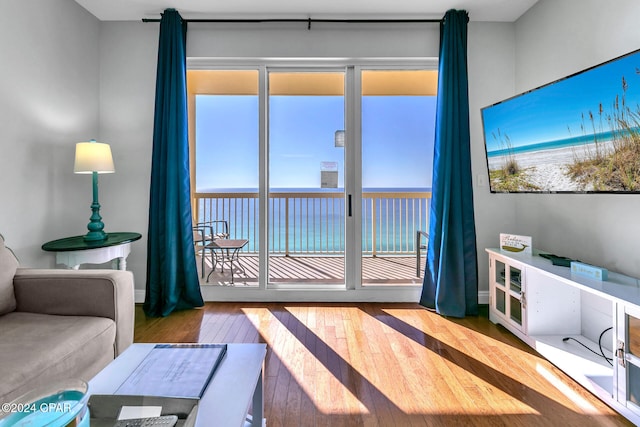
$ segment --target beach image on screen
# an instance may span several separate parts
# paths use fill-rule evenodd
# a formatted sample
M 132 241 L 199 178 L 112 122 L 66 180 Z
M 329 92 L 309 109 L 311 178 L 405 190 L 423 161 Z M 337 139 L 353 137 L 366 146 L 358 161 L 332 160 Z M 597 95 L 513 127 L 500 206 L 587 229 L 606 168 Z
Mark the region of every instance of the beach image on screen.
M 547 85 L 482 109 L 482 116 L 491 192 L 640 192 L 640 50 Z

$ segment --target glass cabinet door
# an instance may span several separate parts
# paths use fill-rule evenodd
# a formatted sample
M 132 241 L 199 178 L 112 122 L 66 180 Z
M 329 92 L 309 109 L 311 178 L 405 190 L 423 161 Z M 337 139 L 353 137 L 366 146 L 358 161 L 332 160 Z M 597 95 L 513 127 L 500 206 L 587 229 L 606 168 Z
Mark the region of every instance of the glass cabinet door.
M 510 296 L 510 320 L 511 320 L 522 327 L 522 311 L 523 307 L 520 299 L 513 297 L 515 296 Z
M 511 265 L 508 260 L 493 259 L 492 288 L 492 308 L 508 323 L 520 330 L 524 329 L 524 318 L 525 302 L 523 288 L 523 270 L 519 266 Z
M 521 326 L 523 321 L 522 314 L 523 309 L 522 288 L 522 270 L 513 266 L 509 266 L 509 283 L 508 281 L 510 300 L 509 308 L 510 320 Z
M 503 287 L 506 287 L 506 265 L 502 262 L 498 260 L 495 260 L 495 279 L 494 277 L 495 282 Z
M 495 296 L 494 294 L 495 302 L 495 309 L 504 315 L 506 315 L 506 295 L 504 290 L 499 288 L 500 287 L 496 287 L 495 290 Z
M 640 309 L 628 307 L 624 307 L 624 322 L 623 320 L 624 331 L 623 335 L 625 341 L 619 340 L 617 347 L 618 349 L 616 360 L 618 364 L 618 370 L 623 374 L 618 376 L 623 386 L 618 388 L 623 394 L 625 400 L 626 406 L 634 412 L 640 415 Z
M 522 274 L 521 269 L 517 268 L 513 266 L 509 266 L 509 288 L 511 292 L 517 295 L 521 295 L 521 278 Z
M 507 299 L 506 296 L 506 265 L 502 262 L 498 260 L 494 260 L 494 275 L 493 279 L 494 283 L 493 308 L 499 312 L 505 317 L 507 313 L 506 304 Z

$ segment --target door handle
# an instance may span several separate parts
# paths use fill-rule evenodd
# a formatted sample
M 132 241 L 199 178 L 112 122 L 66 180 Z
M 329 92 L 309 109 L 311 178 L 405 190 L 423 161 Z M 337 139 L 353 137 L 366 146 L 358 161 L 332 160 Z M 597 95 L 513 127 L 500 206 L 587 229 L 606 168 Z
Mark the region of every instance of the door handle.
M 625 367 L 625 345 L 623 341 L 619 340 L 618 340 L 617 344 L 616 355 L 617 356 L 619 365 L 623 368 Z
M 351 217 L 352 215 L 352 196 L 350 193 L 348 196 L 348 216 Z

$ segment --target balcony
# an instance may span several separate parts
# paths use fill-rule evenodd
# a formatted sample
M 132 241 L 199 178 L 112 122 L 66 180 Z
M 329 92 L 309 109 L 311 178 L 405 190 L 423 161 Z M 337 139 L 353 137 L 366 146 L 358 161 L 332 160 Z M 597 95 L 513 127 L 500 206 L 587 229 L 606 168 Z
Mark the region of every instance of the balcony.
M 270 258 L 269 283 L 344 283 L 344 273 L 345 197 L 342 191 L 302 192 L 269 192 L 268 211 L 268 253 Z M 418 259 L 423 263 L 416 266 L 417 232 L 428 230 L 430 192 L 362 191 L 362 229 L 363 285 L 412 284 L 421 284 L 422 280 L 417 275 L 424 267 L 424 258 Z M 239 273 L 237 283 L 252 286 L 257 285 L 259 240 L 259 196 L 257 192 L 217 192 L 213 193 L 195 193 L 194 205 L 197 221 L 224 219 L 228 221 L 230 238 L 250 240 L 240 255 L 245 271 Z M 211 276 L 214 284 L 225 280 L 225 276 L 217 273 Z M 208 261 L 205 268 L 207 274 L 211 266 Z

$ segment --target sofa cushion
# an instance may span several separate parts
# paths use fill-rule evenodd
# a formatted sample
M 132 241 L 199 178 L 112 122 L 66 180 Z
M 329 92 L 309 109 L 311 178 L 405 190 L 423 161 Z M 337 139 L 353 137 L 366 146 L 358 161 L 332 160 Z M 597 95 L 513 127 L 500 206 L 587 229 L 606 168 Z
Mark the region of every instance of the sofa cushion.
M 14 293 L 13 279 L 18 267 L 18 262 L 13 253 L 7 248 L 5 246 L 3 237 L 0 234 L 0 315 L 13 311 L 16 307 L 16 301 Z
M 115 339 L 116 326 L 114 321 L 106 318 L 78 316 L 64 316 L 19 312 L 12 312 L 0 317 L 0 352 L 2 359 L 0 366 L 0 401 L 8 402 L 35 388 L 65 379 L 76 378 L 88 381 L 114 358 L 113 343 Z

